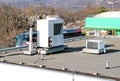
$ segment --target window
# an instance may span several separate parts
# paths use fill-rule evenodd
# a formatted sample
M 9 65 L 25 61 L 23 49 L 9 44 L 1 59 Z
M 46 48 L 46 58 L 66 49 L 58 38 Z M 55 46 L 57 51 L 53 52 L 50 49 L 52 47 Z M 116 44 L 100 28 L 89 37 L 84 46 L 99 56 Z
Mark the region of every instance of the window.
M 62 28 L 63 24 L 61 23 L 56 23 L 58 24 L 54 24 L 54 35 L 58 35 L 62 33 Z

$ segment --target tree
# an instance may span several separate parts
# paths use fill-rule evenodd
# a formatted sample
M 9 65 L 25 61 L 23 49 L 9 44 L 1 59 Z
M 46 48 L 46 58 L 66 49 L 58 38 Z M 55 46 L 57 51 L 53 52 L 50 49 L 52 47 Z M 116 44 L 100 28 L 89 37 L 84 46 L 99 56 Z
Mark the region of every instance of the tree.
M 104 6 L 102 6 L 98 9 L 98 13 L 100 13 L 108 11 Z
M 0 28 L 2 28 L 4 33 L 4 34 L 9 35 L 12 30 L 15 30 L 16 26 L 16 20 L 19 14 L 20 14 L 20 10 L 11 5 L 1 4 L 0 9 L 1 14 L 0 15 L 1 18 L 0 19 L 2 22 L 1 24 L 0 22 Z
M 16 27 L 17 23 L 16 20 L 19 15 L 20 14 L 22 14 L 20 12 L 21 10 L 11 5 L 5 4 L 1 3 L 3 4 L 0 4 L 0 22 L 1 20 L 0 25 L 0 41 L 3 41 L 5 45 L 6 43 L 7 46 L 13 43 L 10 43 L 10 40 L 16 36 L 16 33 L 17 35 L 19 31 L 18 30 Z

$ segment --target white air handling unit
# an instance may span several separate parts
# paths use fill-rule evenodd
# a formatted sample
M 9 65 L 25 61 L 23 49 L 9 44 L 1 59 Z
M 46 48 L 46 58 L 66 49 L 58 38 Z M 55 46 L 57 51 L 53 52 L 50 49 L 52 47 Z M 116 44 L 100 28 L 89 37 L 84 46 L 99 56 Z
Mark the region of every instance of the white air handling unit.
M 37 20 L 37 29 L 38 33 L 37 38 L 37 47 L 44 48 L 44 50 L 48 50 L 44 52 L 50 52 L 48 53 L 52 52 L 50 53 L 62 50 L 64 50 L 65 47 L 64 44 L 63 30 L 64 20 L 62 19 L 58 16 L 47 16 L 46 19 L 43 19 Z
M 37 42 L 37 46 L 40 47 L 46 47 L 46 48 L 59 46 L 64 44 L 63 33 L 63 26 L 64 22 L 63 19 L 60 18 L 55 16 L 47 16 L 47 18 L 45 19 L 37 20 L 37 27 L 38 35 L 37 39 L 38 37 Z
M 82 52 L 89 53 L 96 53 L 94 54 L 106 53 L 105 42 L 104 40 L 87 40 L 86 43 L 86 48 L 84 48 Z

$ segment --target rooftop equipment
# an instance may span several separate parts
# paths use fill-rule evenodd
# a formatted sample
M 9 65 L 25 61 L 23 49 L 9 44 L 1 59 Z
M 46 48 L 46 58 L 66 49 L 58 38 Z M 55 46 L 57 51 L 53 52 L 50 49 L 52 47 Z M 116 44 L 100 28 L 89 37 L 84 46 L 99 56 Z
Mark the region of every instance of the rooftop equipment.
M 102 53 L 106 53 L 105 42 L 106 41 L 100 40 L 87 40 L 86 43 L 86 48 L 84 48 L 82 52 L 89 53 L 99 54 Z
M 43 48 L 39 50 L 44 51 L 47 53 L 50 53 L 59 51 L 64 50 L 64 48 L 67 46 L 64 46 L 64 41 L 63 32 L 63 28 L 64 20 L 57 16 L 47 16 L 46 19 L 37 20 L 37 32 L 38 30 L 37 39 L 37 47 L 41 48 Z
M 79 38 L 77 37 L 82 36 L 82 33 L 80 28 L 70 28 L 68 29 L 64 29 L 63 32 L 64 37 L 64 41 L 65 43 L 67 39 L 68 41 L 68 38 L 72 38 L 73 40 L 73 37 Z M 23 32 L 25 33 L 18 34 L 16 37 L 16 47 L 28 46 L 29 38 L 29 32 Z M 36 46 L 37 38 L 37 31 L 33 31 L 32 35 L 33 33 L 32 38 L 33 42 L 32 40 L 34 46 L 35 44 Z
M 29 35 L 29 51 L 24 51 L 24 54 L 28 54 L 31 55 L 36 53 L 36 50 L 33 50 L 33 46 L 32 37 L 32 32 L 33 34 L 32 28 L 30 28 Z

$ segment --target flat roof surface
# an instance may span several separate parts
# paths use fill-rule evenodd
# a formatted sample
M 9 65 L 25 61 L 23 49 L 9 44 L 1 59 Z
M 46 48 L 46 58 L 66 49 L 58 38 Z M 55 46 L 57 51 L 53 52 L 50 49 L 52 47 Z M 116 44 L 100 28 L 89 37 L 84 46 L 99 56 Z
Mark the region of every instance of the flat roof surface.
M 4 53 L 0 53 L 0 60 L 2 60 L 3 59 L 9 61 L 7 62 L 17 63 L 24 62 L 25 64 L 32 65 L 38 65 L 38 66 L 42 64 L 49 68 L 55 68 L 60 69 L 65 67 L 66 68 L 72 71 L 76 71 L 76 70 L 80 72 L 86 73 L 90 73 L 97 72 L 101 75 L 111 77 L 115 77 L 120 78 L 120 38 L 112 37 L 108 37 L 104 39 L 100 37 L 101 38 L 96 37 L 98 38 L 89 38 L 93 40 L 94 39 L 106 40 L 107 53 L 105 54 L 95 55 L 97 54 L 89 54 L 83 53 L 81 52 L 84 47 L 85 49 L 85 41 L 89 39 L 76 40 L 76 41 L 67 42 L 64 44 L 68 45 L 68 48 L 63 52 L 56 53 L 47 55 L 44 55 L 44 60 L 40 60 L 40 55 L 31 55 L 33 56 L 28 55 L 24 55 L 23 52 L 24 51 L 16 51 L 16 50 L 3 54 Z M 106 67 L 106 61 L 109 60 L 110 64 L 110 69 L 105 69 Z

